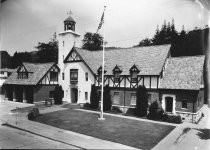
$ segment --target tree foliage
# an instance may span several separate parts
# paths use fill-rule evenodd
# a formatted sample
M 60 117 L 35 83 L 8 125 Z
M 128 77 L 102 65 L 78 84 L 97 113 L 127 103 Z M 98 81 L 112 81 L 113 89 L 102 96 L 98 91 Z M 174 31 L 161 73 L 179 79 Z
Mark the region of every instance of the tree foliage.
M 62 86 L 56 86 L 54 93 L 54 103 L 59 105 L 62 104 L 63 93 Z
M 104 87 L 104 91 L 103 104 L 103 110 L 106 111 L 111 110 L 112 103 L 111 100 L 110 89 L 109 85 L 107 85 Z
M 94 83 L 91 87 L 90 103 L 90 107 L 93 109 L 97 109 L 99 106 L 99 97 L 96 86 L 95 85 Z
M 140 85 L 136 90 L 136 94 L 137 98 L 136 103 L 136 115 L 139 116 L 146 116 L 147 114 L 148 103 L 147 90 L 145 87 L 146 86 L 142 86 Z
M 83 40 L 83 44 L 82 48 L 87 49 L 93 51 L 98 50 L 102 50 L 103 40 L 103 38 L 100 34 L 96 33 L 87 32 L 84 36 Z

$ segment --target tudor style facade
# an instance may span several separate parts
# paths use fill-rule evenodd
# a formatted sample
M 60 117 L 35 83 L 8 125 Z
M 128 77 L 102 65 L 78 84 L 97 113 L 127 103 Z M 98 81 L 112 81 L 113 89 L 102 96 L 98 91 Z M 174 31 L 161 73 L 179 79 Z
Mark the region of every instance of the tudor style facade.
M 58 66 L 54 63 L 23 63 L 22 65 L 18 67 L 4 83 L 5 87 L 5 100 L 8 100 L 18 102 L 30 103 L 34 103 L 45 100 L 54 95 L 52 95 L 52 94 L 55 88 L 58 84 L 58 76 L 59 70 Z
M 175 59 L 170 57 L 170 45 L 161 45 L 157 46 L 143 47 L 127 48 L 105 50 L 104 86 L 108 84 L 111 89 L 110 93 L 113 106 L 114 105 L 123 108 L 135 107 L 136 103 L 136 88 L 140 85 L 144 85 L 148 91 L 148 98 L 149 104 L 157 100 L 162 107 L 167 113 L 174 114 L 181 114 L 184 119 L 195 122 L 201 117 L 203 102 L 203 86 L 202 82 L 204 58 L 203 56 L 198 57 L 180 58 Z M 64 31 L 59 34 L 59 66 L 61 70 L 59 77 L 59 84 L 61 84 L 64 91 L 64 96 L 63 100 L 72 103 L 83 103 L 90 102 L 91 85 L 94 84 L 98 87 L 98 92 L 100 93 L 102 74 L 102 51 L 90 51 L 76 47 L 75 44 L 79 36 L 75 31 L 75 22 L 71 17 L 67 19 L 73 27 L 66 28 L 66 20 L 64 23 Z M 184 74 L 184 70 L 188 70 L 188 73 Z M 176 82 L 178 78 L 180 82 Z M 198 67 L 193 67 L 193 64 Z

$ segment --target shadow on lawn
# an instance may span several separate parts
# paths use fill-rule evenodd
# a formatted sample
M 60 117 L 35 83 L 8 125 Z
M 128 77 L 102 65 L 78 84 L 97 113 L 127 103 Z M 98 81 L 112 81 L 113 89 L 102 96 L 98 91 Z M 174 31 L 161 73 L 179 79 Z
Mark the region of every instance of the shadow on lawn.
M 210 139 L 210 129 L 195 129 L 199 131 L 197 134 L 197 137 L 198 135 L 200 139 L 206 140 Z

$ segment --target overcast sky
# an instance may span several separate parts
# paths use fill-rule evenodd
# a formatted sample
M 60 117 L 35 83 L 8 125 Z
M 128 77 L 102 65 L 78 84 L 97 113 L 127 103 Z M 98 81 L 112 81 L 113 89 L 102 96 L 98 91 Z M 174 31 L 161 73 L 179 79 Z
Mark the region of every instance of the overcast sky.
M 129 47 L 137 44 L 142 39 L 146 37 L 151 37 L 155 32 L 157 25 L 162 25 L 164 21 L 170 21 L 174 18 L 176 27 L 179 32 L 184 24 L 186 30 L 191 30 L 195 27 L 203 27 L 208 24 L 208 12 L 200 5 L 193 0 L 105 0 L 30 0 L 7 0 L 1 4 L 1 10 L 0 31 L 1 37 L 0 50 L 7 50 L 12 56 L 15 51 L 32 51 L 37 50 L 33 47 L 39 42 L 48 42 L 54 32 L 58 33 L 63 31 L 63 21 L 68 17 L 67 13 L 70 9 L 73 13 L 73 17 L 76 22 L 76 32 L 81 34 L 81 40 L 86 31 L 96 32 L 103 10 L 105 4 L 107 7 L 105 17 L 105 29 L 106 33 L 105 38 L 108 43 L 108 46 Z M 99 33 L 103 33 L 101 29 Z

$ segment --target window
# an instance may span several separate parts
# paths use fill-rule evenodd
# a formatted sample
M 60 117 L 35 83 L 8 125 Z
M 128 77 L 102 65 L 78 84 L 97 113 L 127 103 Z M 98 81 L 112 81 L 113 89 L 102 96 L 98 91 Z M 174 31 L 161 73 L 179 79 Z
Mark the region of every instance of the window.
M 63 46 L 64 48 L 64 44 L 65 44 L 63 40 Z
M 27 79 L 28 77 L 28 72 L 18 72 L 18 79 Z
M 85 92 L 85 99 L 87 102 L 88 98 L 88 92 Z
M 102 72 L 100 72 L 98 73 L 99 77 L 99 82 L 102 82 Z
M 87 82 L 88 80 L 88 73 L 86 71 L 85 76 Z
M 78 69 L 71 69 L 70 72 L 70 83 L 73 84 L 74 84 L 78 82 Z
M 137 72 L 132 72 L 131 75 L 131 82 L 137 82 Z
M 120 96 L 119 92 L 114 92 L 114 98 L 113 103 L 119 105 L 120 105 Z
M 114 75 L 114 82 L 118 82 L 116 83 L 120 82 L 120 72 L 115 72 Z
M 182 108 L 187 109 L 187 100 L 182 100 Z
M 151 104 L 152 102 L 152 98 L 151 100 L 152 94 L 149 93 L 147 94 L 148 98 L 148 103 Z
M 136 93 L 131 93 L 131 105 L 134 106 L 136 105 Z
M 63 74 L 62 72 L 62 80 L 66 79 L 64 78 L 65 76 L 64 72 Z
M 50 81 L 58 81 L 58 73 L 53 71 L 50 71 Z

